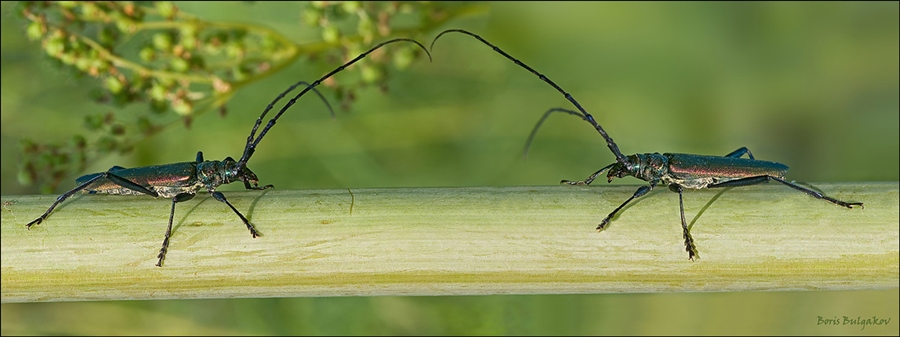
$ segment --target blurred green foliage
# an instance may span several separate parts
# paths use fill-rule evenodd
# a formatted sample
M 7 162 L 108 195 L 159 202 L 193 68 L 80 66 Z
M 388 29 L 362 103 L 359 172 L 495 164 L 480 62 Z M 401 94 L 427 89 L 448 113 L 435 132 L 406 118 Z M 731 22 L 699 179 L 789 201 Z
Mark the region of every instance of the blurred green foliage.
M 188 128 L 195 117 L 205 111 L 217 109 L 224 115 L 227 101 L 242 87 L 278 72 L 304 55 L 312 56 L 332 50 L 339 50 L 343 59 L 353 58 L 376 37 L 390 36 L 396 31 L 416 37 L 429 28 L 458 15 L 460 6 L 418 2 L 313 2 L 301 11 L 306 27 L 321 30 L 321 42 L 295 44 L 283 35 L 262 25 L 206 21 L 181 10 L 173 2 L 87 2 L 83 1 L 33 2 L 16 3 L 14 10 L 30 22 L 25 31 L 29 39 L 39 41 L 44 52 L 63 68 L 73 70 L 76 76 L 87 75 L 98 80 L 90 95 L 98 102 L 110 102 L 120 108 L 139 101 L 148 103 L 145 113 L 135 113 L 127 123 L 114 113 L 85 114 L 84 126 L 92 135 L 73 134 L 71 142 L 47 143 L 26 138 L 21 141 L 23 159 L 19 164 L 19 182 L 27 186 L 37 181 L 45 192 L 53 191 L 63 178 L 82 171 L 97 157 L 113 152 L 125 154 L 131 151 L 135 142 L 158 133 L 168 119 L 159 116 L 169 111 L 177 113 Z M 352 102 L 358 87 L 372 85 L 385 87 L 387 58 L 371 57 L 358 62 L 361 80 L 347 85 L 333 79 L 324 84 L 333 88 L 345 108 Z M 406 68 L 422 52 L 413 46 L 398 47 L 393 59 L 397 68 Z M 404 20 L 413 24 L 397 24 Z
M 413 37 L 427 45 L 440 28 L 464 28 L 477 33 L 555 81 L 597 118 L 626 154 L 648 152 L 723 154 L 746 145 L 757 158 L 785 163 L 792 168 L 787 178 L 804 182 L 897 180 L 900 167 L 900 98 L 897 2 L 587 3 L 488 3 L 486 15 L 458 17 L 416 33 L 391 35 Z M 589 124 L 562 114 L 548 120 L 534 141 L 527 162 L 520 155 L 527 134 L 543 112 L 552 107 L 572 107 L 561 95 L 535 77 L 469 37 L 454 35 L 443 37 L 433 51 L 433 64 L 421 58 L 409 61 L 407 70 L 384 73 L 382 91 L 367 86 L 354 92 L 355 103 L 333 121 L 317 99 L 301 99 L 272 129 L 249 164 L 263 183 L 281 189 L 437 186 L 548 185 L 563 179 L 581 179 L 615 159 Z M 83 334 L 202 333 L 219 334 L 898 334 L 897 323 L 882 328 L 830 327 L 816 325 L 816 316 L 872 316 L 898 318 L 897 291 L 840 292 L 444 297 L 324 298 L 9 304 L 2 305 L 3 333 Z M 2 194 L 37 193 L 36 187 L 19 185 L 16 178 L 23 156 L 18 145 L 26 137 L 43 143 L 95 147 L 94 138 L 72 140 L 87 116 L 145 116 L 152 110 L 146 105 L 111 106 L 92 99 L 91 91 L 118 87 L 87 76 L 79 77 L 49 62 L 41 45 L 26 40 L 35 28 L 8 3 L 2 3 Z M 112 153 L 87 163 L 81 172 L 68 172 L 54 192 L 68 190 L 77 175 L 105 170 L 114 165 L 129 167 L 192 160 L 200 149 L 209 159 L 240 155 L 252 122 L 275 95 L 300 79 L 316 79 L 342 62 L 343 56 L 293 60 L 278 71 L 230 93 L 227 117 L 195 114 L 190 128 L 169 127 L 130 145 L 130 154 Z M 328 16 L 308 4 L 264 3 L 178 3 L 179 10 L 205 22 L 233 22 L 264 27 L 301 46 L 360 33 L 355 23 L 297 24 Z M 358 83 L 362 76 L 358 69 L 334 76 L 341 83 Z M 673 238 L 679 237 L 677 202 L 673 202 L 671 216 Z M 380 33 L 359 41 L 359 49 L 385 39 Z M 332 102 L 344 101 L 333 87 L 321 89 Z M 695 210 L 707 200 L 695 200 L 686 192 L 685 206 Z M 161 202 L 159 224 L 162 229 L 167 205 Z M 368 22 L 377 28 L 380 21 L 373 13 Z M 650 197 L 672 197 L 671 193 L 659 192 Z M 138 127 L 134 122 L 120 122 L 126 128 Z M 637 180 L 621 179 L 618 183 L 637 184 Z M 350 56 L 362 50 L 343 49 Z

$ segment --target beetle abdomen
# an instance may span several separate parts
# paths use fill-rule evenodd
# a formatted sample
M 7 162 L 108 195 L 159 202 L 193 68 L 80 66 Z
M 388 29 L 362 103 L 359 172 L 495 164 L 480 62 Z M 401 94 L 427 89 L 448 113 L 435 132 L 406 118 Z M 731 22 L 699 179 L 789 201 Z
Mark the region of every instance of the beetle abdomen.
M 782 178 L 788 173 L 788 167 L 781 163 L 759 160 L 718 156 L 710 156 L 686 154 L 668 154 L 663 154 L 669 158 L 669 173 L 674 177 L 681 179 L 713 178 L 717 182 L 728 181 L 743 178 L 768 175 Z
M 196 173 L 196 161 L 134 168 L 113 168 L 109 172 L 127 180 L 155 191 L 162 197 L 173 197 L 180 193 L 197 191 L 202 185 L 197 184 Z M 117 184 L 106 178 L 100 178 L 85 188 L 85 192 L 124 195 L 144 195 L 142 193 Z M 79 177 L 76 181 L 78 185 L 105 173 L 94 173 Z

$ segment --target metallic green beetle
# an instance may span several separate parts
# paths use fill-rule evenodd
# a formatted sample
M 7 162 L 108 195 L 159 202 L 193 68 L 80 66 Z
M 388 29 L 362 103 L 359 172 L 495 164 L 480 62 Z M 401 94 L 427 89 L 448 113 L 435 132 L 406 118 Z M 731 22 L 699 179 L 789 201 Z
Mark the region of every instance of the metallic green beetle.
M 50 214 L 56 206 L 77 192 L 99 193 L 125 195 L 149 195 L 155 197 L 171 198 L 172 204 L 168 226 L 156 266 L 162 266 L 167 250 L 171 233 L 175 204 L 192 199 L 200 189 L 205 188 L 215 199 L 228 205 L 247 227 L 253 239 L 261 235 L 255 228 L 216 188 L 225 184 L 242 181 L 247 189 L 261 190 L 274 187 L 272 185 L 258 186 L 258 178 L 247 166 L 247 162 L 253 154 L 257 145 L 281 115 L 306 93 L 312 89 L 326 104 L 334 117 L 333 111 L 327 101 L 315 88 L 323 81 L 348 67 L 384 45 L 402 41 L 415 43 L 430 57 L 427 48 L 413 39 L 397 38 L 379 44 L 323 76 L 310 84 L 302 81 L 293 85 L 274 99 L 267 107 L 256 121 L 248 138 L 242 157 L 236 161 L 231 156 L 222 161 L 205 161 L 201 152 L 197 153 L 196 161 L 133 168 L 113 167 L 104 172 L 85 175 L 75 180 L 78 186 L 60 196 L 40 217 L 26 224 L 26 228 L 42 223 Z M 266 115 L 280 99 L 300 85 L 305 85 L 304 89 L 285 104 L 260 132 L 257 138 L 256 133 Z
M 548 78 L 500 49 L 476 34 L 461 29 L 449 29 L 436 36 L 431 45 L 432 50 L 436 41 L 446 33 L 456 32 L 468 35 L 493 48 L 493 50 L 526 69 L 557 90 L 576 107 L 577 111 L 559 108 L 551 109 L 545 113 L 532 130 L 525 147 L 526 151 L 541 124 L 552 112 L 563 112 L 577 116 L 591 124 L 605 140 L 609 148 L 616 158 L 616 162 L 602 168 L 582 181 L 563 180 L 560 182 L 572 185 L 588 185 L 606 170 L 609 183 L 615 178 L 630 176 L 647 181 L 650 185 L 642 186 L 629 198 L 603 219 L 596 229 L 601 232 L 623 207 L 634 199 L 644 195 L 658 184 L 668 185 L 669 189 L 679 194 L 680 211 L 685 248 L 691 260 L 698 256 L 697 251 L 685 220 L 682 193 L 684 188 L 696 189 L 741 186 L 757 184 L 774 180 L 819 199 L 825 200 L 844 207 L 863 206 L 860 202 L 846 202 L 829 197 L 811 189 L 783 180 L 789 168 L 783 164 L 775 162 L 756 160 L 747 148 L 743 147 L 723 157 L 688 154 L 668 153 L 661 154 L 657 153 L 636 154 L 627 156 L 623 155 L 614 141 L 586 110 L 568 93 Z M 745 153 L 750 159 L 741 158 Z

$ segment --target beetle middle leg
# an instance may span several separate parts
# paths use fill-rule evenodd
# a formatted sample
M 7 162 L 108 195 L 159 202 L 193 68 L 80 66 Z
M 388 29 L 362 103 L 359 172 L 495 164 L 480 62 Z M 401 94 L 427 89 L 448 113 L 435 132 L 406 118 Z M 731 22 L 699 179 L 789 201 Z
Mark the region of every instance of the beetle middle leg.
M 164 240 L 162 246 L 158 255 L 158 262 L 155 266 L 161 267 L 165 257 L 169 243 L 170 238 L 173 224 L 174 213 L 175 209 L 175 204 L 179 202 L 190 200 L 196 195 L 192 193 L 181 193 L 172 198 L 172 205 L 167 229 Z
M 689 259 L 692 260 L 696 257 L 700 258 L 699 257 L 691 235 L 685 219 L 683 201 L 683 187 L 679 185 L 675 184 L 669 185 L 669 189 L 673 191 L 678 193 L 679 197 L 680 214 L 683 231 L 683 235 L 685 247 L 686 250 L 689 254 Z

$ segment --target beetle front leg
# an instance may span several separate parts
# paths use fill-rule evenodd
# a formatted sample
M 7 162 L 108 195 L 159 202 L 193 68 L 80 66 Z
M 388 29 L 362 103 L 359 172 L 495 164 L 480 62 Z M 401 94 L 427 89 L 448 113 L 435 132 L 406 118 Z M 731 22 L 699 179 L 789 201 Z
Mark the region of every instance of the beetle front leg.
M 172 229 L 175 207 L 176 203 L 190 200 L 196 195 L 193 193 L 182 193 L 173 197 L 168 226 L 162 246 L 158 255 L 158 262 L 155 266 L 161 267 L 165 257 L 169 243 L 170 238 Z
M 251 186 L 250 182 L 249 182 L 245 180 L 244 183 L 246 189 L 257 190 L 264 190 L 270 188 L 274 188 L 274 185 L 269 184 L 262 187 L 257 186 L 259 185 L 253 186 Z
M 565 183 L 571 185 L 589 185 L 602 173 L 610 168 L 616 164 L 614 163 L 602 168 L 591 175 L 583 181 L 579 181 L 561 180 L 561 184 Z
M 696 257 L 699 258 L 695 245 L 686 223 L 685 214 L 684 216 L 683 197 L 682 193 L 683 191 L 683 187 L 679 185 L 673 184 L 669 186 L 670 190 L 678 193 L 679 197 L 680 214 L 683 231 L 683 235 L 685 247 L 686 250 L 689 254 L 689 259 L 692 260 Z
M 209 191 L 215 199 L 224 203 L 230 207 L 240 218 L 246 226 L 250 232 L 253 238 L 255 238 L 261 235 L 257 231 L 253 225 L 230 203 L 221 192 L 215 191 Z
M 614 216 L 626 205 L 634 199 L 644 195 L 650 191 L 655 185 L 655 183 L 650 183 L 652 184 L 646 186 L 642 186 L 629 198 L 613 211 L 605 218 L 601 222 L 596 229 L 598 231 L 604 230 Z
M 601 169 L 591 175 L 586 179 L 582 181 L 577 181 L 563 180 L 559 183 L 563 183 L 571 185 L 590 185 L 596 178 L 598 176 L 605 170 Z

